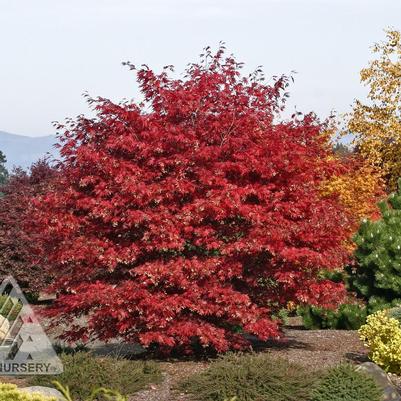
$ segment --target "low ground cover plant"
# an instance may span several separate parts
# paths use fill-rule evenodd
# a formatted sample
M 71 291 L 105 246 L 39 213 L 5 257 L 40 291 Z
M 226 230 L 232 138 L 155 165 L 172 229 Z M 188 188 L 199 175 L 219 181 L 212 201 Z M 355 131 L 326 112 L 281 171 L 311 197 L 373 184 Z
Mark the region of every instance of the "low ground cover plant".
M 180 390 L 189 393 L 192 399 L 202 401 L 223 401 L 236 397 L 236 401 L 253 401 L 258 400 L 281 401 L 309 401 L 311 387 L 315 382 L 317 377 L 296 364 L 292 364 L 285 360 L 274 358 L 267 354 L 227 354 L 211 364 L 206 371 L 196 374 L 183 381 L 179 386 Z
M 342 364 L 323 371 L 316 371 L 312 372 L 301 366 L 290 363 L 286 360 L 275 358 L 267 354 L 228 354 L 211 363 L 208 369 L 183 380 L 179 385 L 178 390 L 188 393 L 193 401 L 224 401 L 234 399 L 238 401 L 338 401 L 378 401 L 382 399 L 383 391 L 367 373 L 357 371 L 355 366 L 348 364 Z
M 31 385 L 53 386 L 52 381 L 58 381 L 69 388 L 72 398 L 79 400 L 84 400 L 91 396 L 94 389 L 103 388 L 107 388 L 125 395 L 132 394 L 144 388 L 151 383 L 158 383 L 161 379 L 161 372 L 156 363 L 151 361 L 134 361 L 111 357 L 97 357 L 89 352 L 78 352 L 70 354 L 61 354 L 61 359 L 64 367 L 64 371 L 61 375 L 53 376 L 36 376 L 31 379 Z
M 373 378 L 361 372 L 356 371 L 354 366 L 347 364 L 343 364 L 328 370 L 328 371 L 319 382 L 317 386 L 313 389 L 311 401 L 382 401 L 383 391 L 378 387 Z

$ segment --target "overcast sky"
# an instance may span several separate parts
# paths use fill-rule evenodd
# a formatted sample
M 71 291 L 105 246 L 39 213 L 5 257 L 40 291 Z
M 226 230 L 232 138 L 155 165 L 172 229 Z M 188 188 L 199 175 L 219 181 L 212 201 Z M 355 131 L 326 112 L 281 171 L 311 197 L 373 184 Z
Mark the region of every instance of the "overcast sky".
M 145 63 L 156 69 L 168 64 L 174 64 L 180 73 L 188 62 L 197 61 L 198 55 L 207 44 L 215 48 L 221 40 L 225 41 L 228 49 L 251 70 L 262 64 L 267 76 L 296 71 L 295 82 L 292 86 L 290 108 L 305 112 L 313 110 L 324 118 L 332 109 L 342 112 L 348 111 L 355 97 L 363 97 L 366 91 L 359 84 L 359 71 L 371 58 L 370 46 L 375 42 L 384 39 L 383 29 L 387 27 L 401 28 L 401 0 L 168 0 L 0 0 L 0 130 L 33 136 L 45 135 L 55 133 L 50 122 L 87 112 L 87 107 L 81 94 L 87 90 L 92 96 L 100 95 L 115 100 L 136 97 L 135 76 L 120 62 L 128 60 L 136 64 Z

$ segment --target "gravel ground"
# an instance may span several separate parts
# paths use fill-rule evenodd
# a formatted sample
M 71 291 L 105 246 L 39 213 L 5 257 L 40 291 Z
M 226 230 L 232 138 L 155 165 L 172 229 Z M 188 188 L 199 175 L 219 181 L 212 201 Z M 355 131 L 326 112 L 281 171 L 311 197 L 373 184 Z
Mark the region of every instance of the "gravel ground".
M 285 329 L 285 337 L 282 341 L 273 342 L 267 348 L 272 354 L 284 357 L 293 362 L 295 362 L 315 370 L 332 366 L 341 362 L 361 363 L 367 361 L 367 350 L 359 339 L 357 332 L 353 331 L 327 330 L 311 330 Z

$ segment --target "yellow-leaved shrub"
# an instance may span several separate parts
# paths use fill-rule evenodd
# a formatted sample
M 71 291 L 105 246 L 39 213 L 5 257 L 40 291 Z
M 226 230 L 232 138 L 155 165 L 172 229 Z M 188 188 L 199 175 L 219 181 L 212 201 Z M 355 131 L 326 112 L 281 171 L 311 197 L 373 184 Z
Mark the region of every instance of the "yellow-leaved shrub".
M 16 385 L 7 383 L 0 383 L 0 401 L 56 401 L 56 397 L 48 397 L 40 394 L 30 393 L 25 392 L 18 389 Z
M 389 316 L 387 311 L 383 310 L 375 313 L 367 317 L 367 322 L 359 330 L 359 334 L 361 339 L 370 350 L 369 355 L 370 359 L 377 364 L 382 367 L 385 371 L 395 373 L 401 373 L 401 327 L 399 321 Z

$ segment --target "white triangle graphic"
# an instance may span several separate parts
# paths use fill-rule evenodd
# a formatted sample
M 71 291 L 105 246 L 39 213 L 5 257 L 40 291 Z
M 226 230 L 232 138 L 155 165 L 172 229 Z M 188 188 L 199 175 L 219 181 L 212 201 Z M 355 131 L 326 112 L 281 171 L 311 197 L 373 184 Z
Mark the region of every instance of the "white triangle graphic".
M 0 309 L 0 375 L 32 375 L 59 374 L 63 372 L 63 367 L 61 361 L 58 357 L 49 339 L 41 326 L 32 309 L 14 278 L 8 275 L 3 281 L 0 286 L 0 295 L 8 297 Z M 11 307 L 10 311 L 6 314 L 7 309 L 6 306 Z

